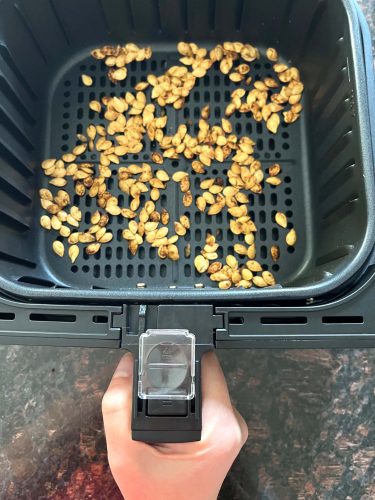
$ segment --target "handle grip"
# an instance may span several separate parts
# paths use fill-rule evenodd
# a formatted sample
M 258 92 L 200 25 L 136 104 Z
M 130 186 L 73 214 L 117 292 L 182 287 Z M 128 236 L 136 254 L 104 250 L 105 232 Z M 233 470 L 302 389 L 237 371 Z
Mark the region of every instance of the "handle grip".
M 146 399 L 141 399 L 138 395 L 139 369 L 139 359 L 136 359 L 134 365 L 133 401 L 132 420 L 132 436 L 134 440 L 152 443 L 175 443 L 199 441 L 201 437 L 202 420 L 201 413 L 201 363 L 200 359 L 195 359 L 195 396 L 190 400 Z

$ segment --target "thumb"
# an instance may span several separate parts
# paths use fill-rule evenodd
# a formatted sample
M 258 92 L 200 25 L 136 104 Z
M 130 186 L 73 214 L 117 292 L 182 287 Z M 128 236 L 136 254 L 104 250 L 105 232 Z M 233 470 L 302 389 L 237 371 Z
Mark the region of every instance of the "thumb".
M 109 458 L 114 457 L 121 461 L 126 450 L 132 441 L 131 434 L 132 396 L 133 374 L 133 356 L 128 352 L 121 359 L 102 401 L 102 411 Z

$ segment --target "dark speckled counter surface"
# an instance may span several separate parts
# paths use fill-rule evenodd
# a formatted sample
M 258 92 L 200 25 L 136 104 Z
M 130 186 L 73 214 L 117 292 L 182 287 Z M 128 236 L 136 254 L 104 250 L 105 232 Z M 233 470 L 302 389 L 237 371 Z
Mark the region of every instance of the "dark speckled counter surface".
M 312 350 L 286 351 L 261 350 L 257 351 L 227 351 L 219 353 L 226 373 L 233 400 L 249 425 L 249 439 L 224 483 L 220 498 L 241 500 L 258 498 L 264 500 L 295 499 L 314 499 L 375 500 L 375 350 L 350 350 L 344 351 Z M 75 348 L 9 347 L 0 346 L 0 499 L 122 499 L 107 465 L 105 441 L 100 408 L 101 398 L 121 355 L 120 351 Z M 362 0 L 360 4 L 370 24 L 375 41 L 375 0 Z

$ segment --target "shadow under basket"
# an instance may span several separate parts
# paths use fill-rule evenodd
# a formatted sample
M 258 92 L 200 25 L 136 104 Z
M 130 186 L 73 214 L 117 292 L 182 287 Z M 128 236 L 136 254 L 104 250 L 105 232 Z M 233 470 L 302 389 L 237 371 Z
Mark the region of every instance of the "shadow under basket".
M 230 2 L 223 0 L 20 0 L 16 2 L 1 0 L 0 9 L 0 290 L 28 299 L 57 300 L 72 299 L 89 300 L 200 301 L 305 299 L 335 292 L 365 268 L 374 240 L 374 179 L 367 91 L 360 29 L 354 4 L 349 0 L 237 0 Z M 227 211 L 211 218 L 198 210 L 194 205 L 185 209 L 177 183 L 169 182 L 157 205 L 170 211 L 171 224 L 185 213 L 191 219 L 191 230 L 177 242 L 181 258 L 176 262 L 159 260 L 156 249 L 145 245 L 132 257 L 121 235 L 126 223 L 121 216 L 112 217 L 107 228 L 113 232 L 113 240 L 92 257 L 82 252 L 73 265 L 67 257 L 59 258 L 51 250 L 55 235 L 40 228 L 39 187 L 49 187 L 39 165 L 44 158 L 59 157 L 77 144 L 76 134 L 84 132 L 89 123 L 104 123 L 98 115 L 89 110 L 88 101 L 129 90 L 150 73 L 158 75 L 179 61 L 176 46 L 179 40 L 194 41 L 208 48 L 227 40 L 248 42 L 257 46 L 262 54 L 260 60 L 251 64 L 253 78 L 262 78 L 272 73 L 272 65 L 263 55 L 267 46 L 276 46 L 282 60 L 299 67 L 305 87 L 302 118 L 292 125 L 282 124 L 275 136 L 248 114 L 235 114 L 230 118 L 236 135 L 249 135 L 256 143 L 255 151 L 264 169 L 276 162 L 282 166 L 282 185 L 276 188 L 265 184 L 263 194 L 250 196 L 250 214 L 257 225 L 257 259 L 275 275 L 278 285 L 272 288 L 222 291 L 205 276 L 196 274 L 193 258 L 202 250 L 207 232 L 215 234 L 220 245 L 219 259 L 232 252 L 237 239 L 230 231 Z M 172 134 L 180 123 L 197 124 L 202 106 L 211 105 L 211 125 L 220 122 L 232 91 L 238 87 L 214 66 L 203 79 L 199 79 L 181 111 L 167 108 L 168 120 L 167 133 Z M 108 80 L 104 64 L 90 57 L 90 50 L 98 45 L 131 42 L 152 46 L 153 56 L 150 60 L 131 64 L 128 68 L 128 78 L 116 86 Z M 299 236 L 296 248 L 288 248 L 285 242 L 286 231 L 275 225 L 274 218 L 276 211 L 283 211 Z M 200 183 L 205 177 L 219 176 L 230 167 L 229 163 L 214 163 L 205 175 L 191 175 L 193 197 L 197 195 Z M 74 196 L 74 202 L 83 212 L 81 231 L 89 227 L 90 214 L 95 210 L 96 200 Z M 150 161 L 153 145 L 147 142 L 139 155 L 128 155 L 120 165 Z M 191 170 L 188 160 L 166 160 L 163 167 L 171 174 L 177 170 Z M 107 185 L 124 206 L 127 201 L 117 187 L 116 165 L 112 165 L 114 175 Z M 93 87 L 83 87 L 80 76 L 84 72 L 94 77 Z M 280 245 L 280 261 L 273 262 L 270 255 L 271 245 Z M 86 160 L 97 164 L 99 157 L 88 152 Z M 190 258 L 183 255 L 187 244 L 192 247 Z M 73 198 L 73 186 L 71 182 L 66 188 Z

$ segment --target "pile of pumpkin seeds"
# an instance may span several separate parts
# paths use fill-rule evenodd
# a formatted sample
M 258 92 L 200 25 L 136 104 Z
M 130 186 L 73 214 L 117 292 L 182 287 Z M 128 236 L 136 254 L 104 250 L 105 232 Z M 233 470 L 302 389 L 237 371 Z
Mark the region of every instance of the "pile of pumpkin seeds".
M 234 255 L 226 255 L 224 262 L 220 262 L 217 251 L 219 246 L 214 235 L 207 234 L 205 245 L 200 254 L 195 256 L 194 264 L 198 273 L 205 274 L 222 289 L 274 286 L 276 282 L 271 272 L 265 271 L 256 259 L 256 234 L 258 229 L 248 214 L 249 193 L 261 194 L 264 182 L 274 186 L 282 184 L 280 164 L 274 164 L 265 172 L 260 161 L 253 158 L 255 143 L 249 136 L 239 136 L 234 133 L 230 118 L 236 112 L 249 114 L 257 121 L 264 121 L 268 130 L 275 135 L 281 122 L 292 123 L 299 119 L 302 108 L 301 101 L 304 87 L 298 69 L 279 62 L 279 56 L 275 48 L 267 49 L 266 56 L 273 64 L 274 78 L 252 81 L 251 64 L 260 58 L 259 50 L 251 45 L 238 42 L 226 42 L 209 50 L 192 43 L 179 42 L 177 46 L 181 65 L 169 67 L 163 75 L 149 74 L 145 80 L 137 83 L 133 91 L 119 92 L 117 96 L 104 96 L 100 101 L 92 100 L 89 104 L 90 109 L 104 117 L 107 126 L 90 124 L 84 134 L 77 134 L 77 146 L 60 158 L 45 159 L 41 165 L 51 187 L 40 189 L 40 203 L 46 214 L 41 216 L 40 223 L 44 229 L 56 231 L 58 237 L 52 244 L 53 251 L 61 258 L 67 253 L 73 264 L 83 247 L 88 256 L 99 252 L 101 247 L 111 241 L 114 236 L 106 228 L 111 216 L 122 216 L 124 221 L 123 237 L 134 256 L 140 245 L 148 244 L 157 248 L 160 259 L 178 260 L 185 257 L 179 255 L 177 243 L 191 228 L 191 222 L 185 214 L 174 222 L 165 208 L 158 209 L 157 204 L 162 192 L 170 182 L 178 184 L 184 207 L 190 207 L 194 202 L 199 211 L 215 216 L 225 210 L 230 214 L 229 229 L 243 240 L 234 245 Z M 238 85 L 226 107 L 225 114 L 216 125 L 209 125 L 210 105 L 202 108 L 196 135 L 191 133 L 188 123 L 180 123 L 174 134 L 166 135 L 168 118 L 164 108 L 171 106 L 178 111 L 183 107 L 198 79 L 204 77 L 213 66 L 218 66 L 221 72 Z M 123 46 L 106 46 L 93 50 L 91 54 L 96 60 L 103 60 L 108 69 L 108 78 L 114 83 L 126 80 L 128 74 L 127 65 L 135 61 L 143 61 L 152 57 L 152 49 L 130 43 Z M 177 160 L 182 157 L 190 161 L 191 170 L 198 174 L 207 174 L 214 163 L 232 162 L 225 177 L 209 177 L 200 182 L 200 194 L 194 199 L 191 190 L 190 171 L 176 171 L 171 177 L 163 166 L 166 159 Z M 70 181 L 77 196 L 95 198 L 97 206 L 91 216 L 89 229 L 80 232 L 82 217 L 81 209 L 71 204 L 71 197 L 65 189 Z M 150 163 L 136 163 L 125 166 L 120 163 L 143 150 L 145 140 L 157 142 L 159 150 L 152 153 Z M 128 196 L 128 206 L 120 206 L 118 198 L 108 190 L 113 165 L 118 166 L 118 188 Z M 289 224 L 285 214 L 277 211 L 274 221 L 286 231 L 285 240 L 287 246 L 295 246 L 298 236 L 294 228 L 287 231 Z M 81 156 L 88 152 L 98 152 L 99 165 L 82 160 Z M 275 263 L 280 257 L 280 246 L 273 245 L 269 253 Z M 95 85 L 95 78 L 83 73 L 81 82 L 88 87 Z M 190 257 L 191 249 L 187 243 L 183 256 Z M 244 265 L 240 264 L 236 255 L 248 259 Z M 150 198 L 141 205 L 141 196 Z

